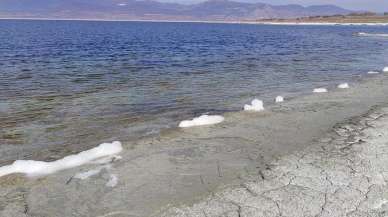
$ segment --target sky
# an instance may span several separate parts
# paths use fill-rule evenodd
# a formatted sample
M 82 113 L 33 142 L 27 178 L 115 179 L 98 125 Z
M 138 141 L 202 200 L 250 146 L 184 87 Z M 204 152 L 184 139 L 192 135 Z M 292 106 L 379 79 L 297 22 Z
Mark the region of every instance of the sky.
M 384 11 L 388 12 L 388 0 L 236 0 L 234 1 L 255 2 L 259 2 L 277 5 L 292 4 L 298 4 L 306 6 L 312 5 L 323 4 L 332 4 L 343 7 L 347 9 L 358 10 L 367 10 L 379 12 L 384 12 Z M 191 3 L 195 3 L 200 2 L 205 0 L 158 0 L 161 1 L 167 2 L 184 3 L 188 4 Z

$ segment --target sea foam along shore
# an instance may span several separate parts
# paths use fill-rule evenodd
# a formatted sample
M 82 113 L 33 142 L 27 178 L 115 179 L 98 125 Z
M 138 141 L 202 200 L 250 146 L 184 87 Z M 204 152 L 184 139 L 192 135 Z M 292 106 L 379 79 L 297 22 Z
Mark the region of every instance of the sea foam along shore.
M 251 105 L 248 104 L 244 105 L 244 111 L 252 111 L 257 112 L 262 111 L 264 110 L 263 101 L 262 101 L 258 99 L 254 99 L 253 101 L 252 99 Z
M 111 156 L 117 154 L 122 151 L 122 145 L 120 141 L 115 141 L 111 143 L 103 143 L 96 147 L 79 153 L 75 155 L 71 155 L 59 160 L 51 162 L 36 161 L 30 160 L 16 160 L 13 164 L 1 167 L 0 168 L 0 177 L 3 176 L 15 173 L 20 173 L 25 174 L 28 176 L 39 176 L 46 175 L 54 173 L 58 171 L 80 166 L 108 156 Z
M 275 99 L 276 104 L 277 103 L 284 102 L 284 97 L 282 96 L 277 96 Z
M 337 86 L 339 89 L 348 89 L 349 88 L 349 84 L 347 83 L 342 83 Z
M 179 127 L 184 128 L 199 126 L 207 125 L 211 125 L 220 123 L 224 121 L 224 117 L 223 116 L 215 115 L 204 115 L 195 118 L 191 120 L 186 120 L 182 121 L 179 123 Z
M 325 88 L 315 88 L 313 91 L 313 93 L 326 93 L 329 91 Z

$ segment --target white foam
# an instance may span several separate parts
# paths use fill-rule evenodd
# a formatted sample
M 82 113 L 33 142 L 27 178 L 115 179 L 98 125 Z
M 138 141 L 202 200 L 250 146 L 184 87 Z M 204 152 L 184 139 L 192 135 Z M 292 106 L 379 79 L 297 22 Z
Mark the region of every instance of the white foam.
M 25 174 L 28 176 L 39 176 L 51 174 L 59 171 L 76 167 L 92 162 L 97 159 L 116 154 L 122 151 L 122 144 L 118 141 L 110 143 L 103 143 L 96 147 L 86 151 L 81 152 L 75 155 L 71 155 L 59 160 L 51 162 L 36 161 L 30 160 L 16 160 L 13 164 L 1 167 L 0 168 L 0 177 L 3 176 L 15 173 L 20 173 Z
M 110 178 L 106 184 L 107 187 L 115 187 L 118 183 L 118 178 L 115 174 L 111 174 L 110 177 Z
M 184 128 L 197 126 L 208 125 L 216 124 L 220 123 L 224 121 L 224 117 L 223 116 L 215 115 L 202 115 L 202 116 L 195 118 L 191 120 L 186 120 L 182 121 L 179 123 L 179 127 Z
M 325 93 L 329 91 L 325 88 L 315 88 L 313 91 L 313 93 Z
M 368 74 L 379 74 L 379 72 L 375 71 L 369 71 Z
M 383 72 L 388 72 L 388 66 L 386 67 L 384 67 Z
M 282 96 L 278 96 L 275 98 L 275 102 L 279 103 L 280 102 L 284 102 L 284 98 Z
M 339 84 L 337 87 L 340 89 L 348 89 L 349 88 L 349 84 L 347 83 L 341 83 L 343 84 Z
M 252 100 L 251 105 L 248 104 L 244 105 L 244 110 L 247 111 L 253 111 L 257 112 L 262 111 L 264 110 L 263 101 L 257 99 L 253 99 L 255 100 Z
M 363 36 L 378 37 L 388 37 L 388 34 L 378 33 L 369 33 L 362 32 L 358 33 L 359 36 Z

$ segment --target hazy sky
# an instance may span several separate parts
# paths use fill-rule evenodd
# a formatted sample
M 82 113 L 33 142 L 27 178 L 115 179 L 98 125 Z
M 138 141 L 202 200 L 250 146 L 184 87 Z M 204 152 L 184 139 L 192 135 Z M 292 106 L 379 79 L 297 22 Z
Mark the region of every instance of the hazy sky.
M 272 4 L 299 4 L 307 6 L 307 5 L 326 4 L 334 4 L 348 9 L 359 10 L 368 10 L 377 11 L 381 12 L 386 11 L 388 12 L 388 0 L 237 0 L 235 1 L 256 2 L 260 2 Z M 200 2 L 205 0 L 159 0 L 166 2 L 189 3 Z

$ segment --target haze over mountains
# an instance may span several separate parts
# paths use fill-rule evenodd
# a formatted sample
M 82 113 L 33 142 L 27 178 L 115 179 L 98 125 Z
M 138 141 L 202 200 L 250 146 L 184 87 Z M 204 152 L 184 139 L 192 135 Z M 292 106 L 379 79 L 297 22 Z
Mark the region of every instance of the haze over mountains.
M 353 11 L 348 10 L 332 5 L 324 5 L 304 7 L 299 5 L 286 5 L 278 6 L 261 3 L 245 3 L 227 0 L 211 0 L 196 4 L 188 5 L 169 3 L 165 3 L 149 0 L 0 0 L 0 18 L 46 18 L 69 19 L 105 19 L 136 20 L 171 20 L 226 21 L 253 20 L 273 18 L 291 18 L 322 15 L 348 14 Z

